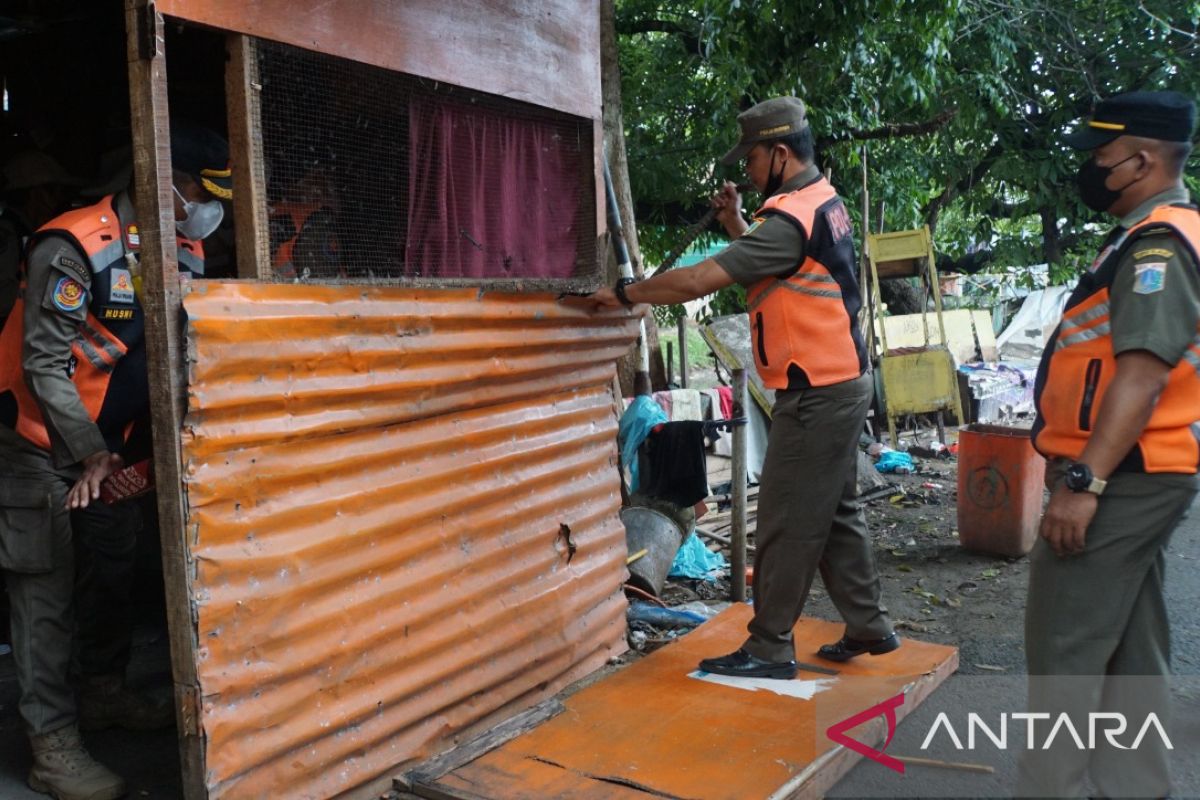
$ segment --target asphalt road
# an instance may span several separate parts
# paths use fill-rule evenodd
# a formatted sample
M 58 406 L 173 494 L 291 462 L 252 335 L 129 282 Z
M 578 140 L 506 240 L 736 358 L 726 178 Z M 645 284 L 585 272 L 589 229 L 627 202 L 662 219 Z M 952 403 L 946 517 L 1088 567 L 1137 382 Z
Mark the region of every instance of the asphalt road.
M 991 775 L 928 767 L 907 767 L 903 776 L 864 758 L 827 796 L 841 798 L 955 798 L 1012 797 L 1016 780 L 1017 744 L 1024 745 L 1024 723 L 1010 720 L 1009 750 L 1002 752 L 993 747 L 959 751 L 940 730 L 927 751 L 919 749 L 941 712 L 945 712 L 964 740 L 963 727 L 957 723 L 971 710 L 998 729 L 1000 714 L 1025 711 L 1024 677 L 1008 675 L 952 677 L 901 724 L 886 752 L 963 763 L 987 764 L 996 769 Z M 1200 798 L 1200 502 L 1175 533 L 1167 558 L 1167 595 L 1172 627 L 1173 700 L 1170 736 L 1175 747 L 1172 760 L 1173 798 Z

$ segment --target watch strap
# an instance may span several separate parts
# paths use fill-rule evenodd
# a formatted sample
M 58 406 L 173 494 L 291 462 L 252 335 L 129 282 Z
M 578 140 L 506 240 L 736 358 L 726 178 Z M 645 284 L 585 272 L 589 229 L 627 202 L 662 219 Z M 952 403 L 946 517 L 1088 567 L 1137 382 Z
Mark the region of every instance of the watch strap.
M 619 278 L 614 286 L 614 293 L 621 304 L 628 307 L 635 304 L 628 298 L 626 292 L 626 287 L 636 282 L 634 278 Z

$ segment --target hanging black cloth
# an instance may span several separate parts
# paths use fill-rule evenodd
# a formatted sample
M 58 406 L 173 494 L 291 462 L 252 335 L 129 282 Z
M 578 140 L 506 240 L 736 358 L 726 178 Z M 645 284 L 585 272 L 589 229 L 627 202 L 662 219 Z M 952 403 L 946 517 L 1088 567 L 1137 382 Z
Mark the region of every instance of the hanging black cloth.
M 664 500 L 680 507 L 691 507 L 708 496 L 705 445 L 705 423 L 697 421 L 668 422 L 657 426 L 642 445 L 643 462 L 640 468 L 641 492 L 648 496 Z

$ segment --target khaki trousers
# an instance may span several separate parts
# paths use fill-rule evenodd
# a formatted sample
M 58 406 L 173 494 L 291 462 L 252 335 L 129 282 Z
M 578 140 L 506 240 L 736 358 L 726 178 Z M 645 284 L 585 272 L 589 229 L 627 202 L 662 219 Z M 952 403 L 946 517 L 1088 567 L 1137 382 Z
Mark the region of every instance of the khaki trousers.
M 1166 548 L 1172 534 L 1190 507 L 1198 489 L 1192 476 L 1118 473 L 1111 478 L 1086 536 L 1084 553 L 1059 558 L 1042 539 L 1030 554 L 1030 579 L 1025 621 L 1030 711 L 1048 713 L 1056 720 L 1065 712 L 1076 727 L 1085 726 L 1091 712 L 1123 713 L 1135 733 L 1153 711 L 1167 729 L 1169 704 L 1170 633 L 1163 591 Z M 1167 750 L 1158 736 L 1146 736 L 1138 750 L 1113 748 L 1102 735 L 1095 750 L 1079 749 L 1067 736 L 1058 736 L 1049 750 L 1022 750 L 1018 791 L 1019 796 L 1086 797 L 1085 781 L 1088 774 L 1102 797 L 1166 797 L 1170 792 Z M 1132 735 L 1119 740 L 1128 746 Z M 1048 731 L 1042 730 L 1039 749 Z
M 873 378 L 868 374 L 834 386 L 777 392 L 760 487 L 753 588 L 755 614 L 748 627 L 750 636 L 742 647 L 754 656 L 771 661 L 787 661 L 795 658 L 792 630 L 800 616 L 817 570 L 845 623 L 848 637 L 873 641 L 892 634 L 892 625 L 880 603 L 880 585 L 863 513 L 857 499 L 857 447 L 873 394 Z

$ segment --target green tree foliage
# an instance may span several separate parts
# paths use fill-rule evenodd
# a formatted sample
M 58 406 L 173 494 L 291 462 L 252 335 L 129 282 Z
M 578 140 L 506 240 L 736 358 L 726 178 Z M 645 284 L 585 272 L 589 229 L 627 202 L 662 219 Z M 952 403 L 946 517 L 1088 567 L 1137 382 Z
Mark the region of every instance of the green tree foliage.
M 1060 144 L 1061 133 L 1087 112 L 1097 97 L 1128 90 L 1167 88 L 1200 95 L 1200 2 L 1187 0 L 845 0 L 836 3 L 784 0 L 616 0 L 627 145 L 642 248 L 649 264 L 675 246 L 686 224 L 700 216 L 720 179 L 742 177 L 717 166 L 717 159 L 737 139 L 736 113 L 756 102 L 779 94 L 796 94 L 808 103 L 821 167 L 827 167 L 857 219 L 861 201 L 862 153 L 866 151 L 872 217 L 882 201 L 888 231 L 931 224 L 939 251 L 957 258 L 974 246 L 991 249 L 999 266 L 1049 262 L 1059 278 L 1078 268 L 1088 259 L 1103 221 L 1079 204 L 1072 183 L 1080 157 Z M 1189 182 L 1197 176 L 1193 159 Z

